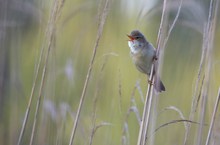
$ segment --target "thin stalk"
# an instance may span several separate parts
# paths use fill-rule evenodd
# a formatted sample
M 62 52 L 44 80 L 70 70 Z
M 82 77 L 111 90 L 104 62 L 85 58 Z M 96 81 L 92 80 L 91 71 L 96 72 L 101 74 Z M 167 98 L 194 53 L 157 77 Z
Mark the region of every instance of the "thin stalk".
M 198 105 L 199 99 L 201 97 L 198 97 L 197 94 L 199 87 L 199 83 L 201 79 L 202 68 L 203 68 L 205 60 L 205 56 L 207 49 L 207 47 L 205 47 L 206 38 L 205 37 L 205 30 L 207 29 L 204 29 L 203 36 L 203 43 L 202 52 L 201 56 L 200 63 L 197 75 L 197 78 L 194 91 L 193 96 L 191 107 L 190 115 L 189 116 L 189 120 L 194 120 L 194 116 Z M 191 127 L 191 123 L 187 123 L 187 126 L 185 134 L 184 141 L 183 145 L 186 145 L 187 144 L 187 140 L 188 140 Z M 198 95 L 200 96 L 202 94 Z M 204 78 L 203 79 L 204 81 Z
M 219 88 L 217 97 L 215 103 L 214 110 L 212 116 L 210 125 L 207 137 L 206 141 L 206 145 L 209 145 L 210 140 L 212 133 L 215 120 L 218 107 L 220 99 L 220 88 Z
M 154 134 L 162 128 L 167 126 L 171 124 L 174 124 L 182 122 L 185 124 L 185 122 L 196 124 L 201 124 L 201 123 L 189 120 L 185 119 L 180 119 L 178 120 L 173 120 L 164 124 L 160 125 L 159 127 L 155 129 Z M 204 125 L 203 123 L 202 125 Z
M 158 64 L 160 64 L 155 66 L 157 71 L 156 72 L 158 75 L 161 69 L 162 64 L 161 60 L 163 60 L 164 49 L 166 48 L 166 45 L 172 32 L 179 17 L 181 11 L 183 0 L 180 0 L 178 9 L 173 21 L 168 30 L 168 31 L 166 30 L 166 26 L 168 26 L 168 19 L 169 9 L 166 10 L 166 12 L 164 12 L 163 25 L 159 28 L 161 28 L 160 43 L 159 43 L 157 48 L 161 49 L 159 50 L 157 50 L 157 56 L 159 59 L 159 60 Z M 155 95 L 152 102 L 153 102 L 152 107 L 153 107 L 152 111 L 152 115 L 150 117 L 150 124 L 149 133 L 150 133 L 155 129 L 156 121 L 155 122 L 157 115 L 157 107 L 159 100 L 160 99 L 156 96 L 159 94 L 155 94 Z M 150 138 L 149 144 L 154 144 L 154 138 Z M 164 37 L 166 32 L 167 32 L 166 36 L 167 37 Z M 147 141 L 147 136 L 146 139 Z M 157 74 L 156 76 L 158 76 Z
M 138 140 L 137 145 L 145 145 L 146 143 L 146 139 L 149 123 L 151 110 L 153 93 L 153 89 L 152 84 L 149 84 L 148 87 L 147 91 L 146 96 L 144 107 L 142 118 L 142 121 L 140 126 Z M 166 8 L 166 4 L 167 2 L 168 1 L 164 0 L 163 7 L 162 15 L 161 17 L 161 21 L 158 33 L 157 44 L 157 56 L 159 55 L 160 47 L 161 47 L 161 43 L 162 39 L 161 38 L 163 25 L 164 21 L 164 17 Z M 151 71 L 150 75 L 149 80 L 154 83 L 155 79 L 154 78 L 153 72 L 155 65 L 153 62 L 151 69 Z
M 30 96 L 29 99 L 27 107 L 24 118 L 22 125 L 21 132 L 20 130 L 19 138 L 17 144 L 18 145 L 20 145 L 25 131 L 27 123 L 29 117 L 30 109 L 32 103 L 34 92 L 35 94 L 36 85 L 39 73 L 40 65 L 41 64 L 44 50 L 45 47 L 42 47 L 40 54 L 38 63 L 37 64 L 36 72 L 33 83 Z
M 210 43 L 209 41 L 214 41 L 212 40 L 214 36 L 213 36 L 214 30 L 212 30 L 213 32 L 210 32 L 211 28 L 212 27 L 214 27 L 215 30 L 215 26 L 213 26 L 212 25 L 211 22 L 213 18 L 212 14 L 213 9 L 212 9 L 214 5 L 213 6 L 214 2 L 212 0 L 210 3 L 209 15 L 208 19 L 208 23 L 206 27 L 204 28 L 203 37 L 203 41 L 202 54 L 201 58 L 198 72 L 197 77 L 195 88 L 194 92 L 193 99 L 191 107 L 191 111 L 190 114 L 189 119 L 192 120 L 194 119 L 194 115 L 196 111 L 196 109 L 198 105 L 198 101 L 199 97 L 196 97 L 196 95 L 198 91 L 198 85 L 201 79 L 201 75 L 203 66 L 204 66 L 205 60 L 210 59 L 209 52 L 210 53 L 208 50 L 209 53 L 207 53 L 208 46 Z M 185 135 L 184 145 L 188 144 L 187 143 L 187 140 L 189 136 L 190 129 L 191 127 L 189 123 L 187 126 L 187 131 Z M 217 2 L 214 12 L 215 10 L 215 14 L 214 19 L 216 19 L 217 10 L 218 4 L 218 0 Z M 211 39 L 208 37 L 212 37 Z M 212 36 L 208 36 L 211 35 L 212 33 Z M 212 43 L 214 42 L 210 42 Z M 208 56 L 209 58 L 207 58 Z M 214 21 L 215 23 L 215 20 Z
M 213 42 L 214 35 L 216 15 L 215 16 L 217 9 L 216 9 L 217 7 L 215 1 L 213 0 L 210 1 L 209 14 L 207 24 L 207 29 L 206 34 L 205 34 L 207 38 L 206 37 L 207 42 L 206 40 L 207 51 L 206 56 L 207 63 L 205 71 L 205 87 L 202 94 L 201 110 L 200 115 L 200 119 L 201 123 L 203 123 L 205 118 L 205 113 L 207 104 L 208 96 L 209 87 L 210 81 L 210 74 L 212 63 L 212 56 Z M 201 124 L 198 129 L 197 140 L 196 144 L 199 145 L 203 144 L 202 143 L 203 129 L 204 128 Z M 216 7 L 214 7 L 215 5 Z
M 54 36 L 55 24 L 57 20 L 57 15 L 58 17 L 61 9 L 61 4 L 59 8 L 59 1 L 57 0 L 55 0 L 54 3 L 52 12 L 50 18 L 47 28 L 47 40 L 48 38 L 47 53 L 45 59 L 45 61 L 42 74 L 40 86 L 38 98 L 37 103 L 35 110 L 35 113 L 34 120 L 32 128 L 31 137 L 29 145 L 32 145 L 35 135 L 36 131 L 36 127 L 38 118 L 40 106 L 43 92 L 44 85 L 45 85 L 47 69 L 49 59 L 49 55 L 51 51 L 52 47 L 51 45 L 52 45 L 53 40 Z M 62 0 L 60 1 L 64 2 Z
M 39 59 L 39 60 L 37 64 L 36 72 L 33 83 L 30 96 L 29 99 L 27 107 L 25 114 L 24 119 L 21 130 L 19 135 L 19 139 L 18 140 L 17 145 L 20 145 L 25 131 L 27 122 L 29 117 L 30 109 L 32 102 L 34 94 L 36 89 L 36 85 L 39 74 L 40 66 L 42 65 L 40 65 L 42 61 L 43 55 L 43 53 L 45 49 L 45 38 L 43 44 L 40 54 Z M 47 29 L 45 33 L 45 37 L 48 33 L 49 29 L 49 27 Z M 48 22 L 48 26 L 50 25 L 49 24 L 51 21 L 51 19 L 50 18 Z
M 97 104 L 99 97 L 99 93 L 101 89 L 100 86 L 101 86 L 100 84 L 103 77 L 103 73 L 105 66 L 107 62 L 107 58 L 105 58 L 103 65 L 102 64 L 101 69 L 98 76 L 99 76 L 96 86 L 96 90 L 95 92 L 93 104 L 92 119 L 92 129 L 89 141 L 89 145 L 92 145 L 93 139 L 95 134 L 96 126 L 96 118 Z
M 165 48 L 171 33 L 179 17 L 181 11 L 183 0 L 180 0 L 180 2 L 177 13 L 175 17 L 173 22 L 170 27 L 167 35 L 164 41 L 163 49 L 164 48 Z
M 130 104 L 125 117 L 123 128 L 122 134 L 122 138 L 121 142 L 122 141 L 121 145 L 127 145 L 131 144 L 129 142 L 129 135 L 128 120 L 131 113 L 134 109 L 131 109 L 135 107 L 136 108 L 138 107 L 136 105 L 134 95 L 135 97 L 135 92 L 136 92 L 138 87 L 137 84 L 138 80 L 136 83 L 136 84 L 133 89 L 132 94 L 131 92 Z M 137 117 L 139 125 L 141 124 L 141 116 L 140 118 L 139 113 L 137 114 L 135 113 Z M 137 109 L 135 109 L 137 110 L 139 109 Z
M 185 125 L 185 123 L 197 124 L 195 125 L 201 124 L 199 122 L 195 122 L 190 120 L 184 119 L 179 119 L 177 120 L 173 120 L 169 122 L 163 124 L 158 127 L 147 137 L 145 138 L 149 138 L 148 139 L 155 135 L 159 130 L 163 128 L 172 124 L 181 123 L 182 121 Z M 204 125 L 206 125 L 205 123 Z
M 96 54 L 99 42 L 102 35 L 105 22 L 107 17 L 109 5 L 109 0 L 106 0 L 105 3 L 105 5 L 103 9 L 100 21 L 99 20 L 98 30 L 97 39 L 96 37 L 95 45 L 93 49 L 93 53 L 91 58 L 88 70 L 84 85 L 80 100 L 79 105 L 77 111 L 76 117 L 73 127 L 69 143 L 69 145 L 72 145 L 73 143 L 74 138 L 78 122 L 82 106 L 85 98 L 85 93 L 86 95 L 87 88 L 91 73 L 93 66 L 94 61 Z

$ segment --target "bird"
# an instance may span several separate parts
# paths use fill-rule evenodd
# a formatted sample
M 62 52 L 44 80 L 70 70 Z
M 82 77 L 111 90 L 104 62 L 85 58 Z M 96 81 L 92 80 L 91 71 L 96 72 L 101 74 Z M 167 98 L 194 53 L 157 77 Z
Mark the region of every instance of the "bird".
M 143 34 L 138 30 L 134 30 L 128 35 L 127 35 L 129 39 L 128 41 L 128 45 L 130 48 L 130 54 L 133 61 L 137 69 L 142 73 L 146 74 L 148 77 L 149 78 L 151 70 L 152 65 L 155 59 L 156 61 L 157 59 L 156 54 L 156 50 L 154 46 L 149 42 L 148 42 Z M 155 77 L 154 85 L 153 83 L 155 91 L 157 92 L 160 92 L 165 91 L 165 87 L 160 78 L 157 74 Z M 155 68 L 153 72 L 154 72 L 154 76 L 156 73 L 156 67 L 153 68 Z M 152 83 L 150 80 L 148 82 Z

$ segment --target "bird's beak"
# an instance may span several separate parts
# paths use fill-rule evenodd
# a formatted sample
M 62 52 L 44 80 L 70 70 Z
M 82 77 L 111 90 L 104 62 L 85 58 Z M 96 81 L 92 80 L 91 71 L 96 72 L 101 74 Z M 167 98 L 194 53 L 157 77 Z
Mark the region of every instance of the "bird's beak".
M 132 38 L 132 36 L 127 34 L 127 36 L 131 39 L 127 41 L 131 41 L 135 40 L 133 36 Z

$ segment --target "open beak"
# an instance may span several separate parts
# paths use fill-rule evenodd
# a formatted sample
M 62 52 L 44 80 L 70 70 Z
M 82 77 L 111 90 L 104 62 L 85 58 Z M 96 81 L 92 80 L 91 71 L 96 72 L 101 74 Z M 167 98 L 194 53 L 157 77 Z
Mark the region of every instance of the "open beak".
M 130 36 L 132 35 L 126 35 L 128 36 L 130 40 L 127 41 L 131 41 L 135 40 L 134 37 Z

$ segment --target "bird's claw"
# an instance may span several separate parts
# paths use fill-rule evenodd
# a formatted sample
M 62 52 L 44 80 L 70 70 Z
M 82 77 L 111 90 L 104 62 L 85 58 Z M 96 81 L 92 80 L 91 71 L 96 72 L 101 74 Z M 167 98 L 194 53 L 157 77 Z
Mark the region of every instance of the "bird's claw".
M 158 60 L 158 57 L 156 56 L 155 55 L 153 59 L 155 60 Z
M 148 80 L 148 83 L 151 85 L 153 85 L 153 82 L 150 80 Z

